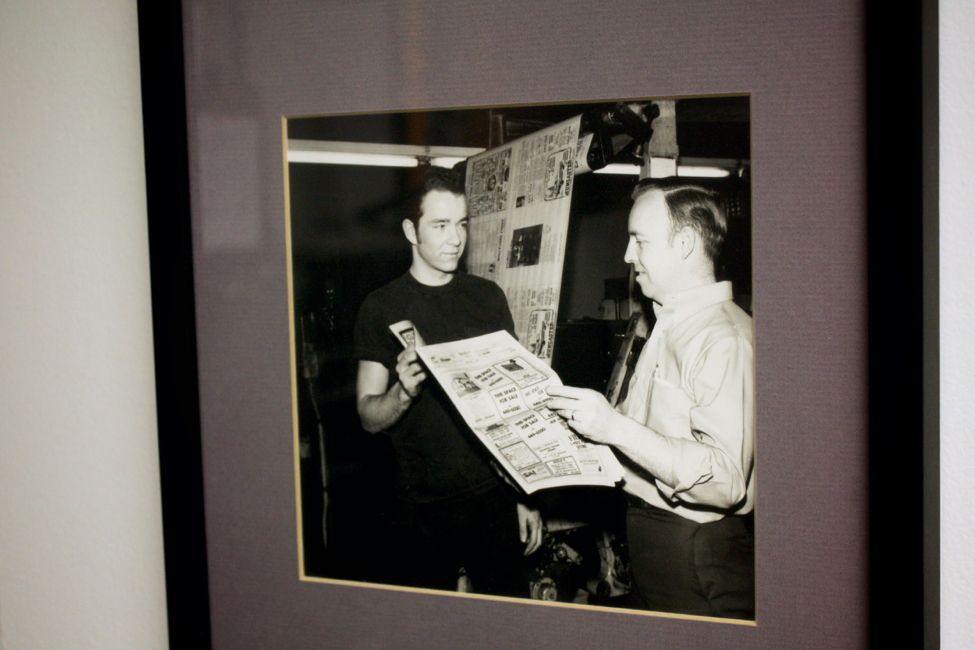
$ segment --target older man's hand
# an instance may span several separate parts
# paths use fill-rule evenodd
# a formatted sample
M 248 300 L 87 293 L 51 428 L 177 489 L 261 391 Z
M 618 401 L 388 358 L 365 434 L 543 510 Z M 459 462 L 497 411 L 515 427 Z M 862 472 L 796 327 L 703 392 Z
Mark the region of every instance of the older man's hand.
M 594 442 L 605 444 L 613 444 L 613 434 L 619 430 L 618 421 L 622 416 L 611 406 L 603 395 L 593 390 L 564 386 L 550 386 L 547 393 L 554 398 L 547 403 L 548 408 L 558 413 L 573 430 Z

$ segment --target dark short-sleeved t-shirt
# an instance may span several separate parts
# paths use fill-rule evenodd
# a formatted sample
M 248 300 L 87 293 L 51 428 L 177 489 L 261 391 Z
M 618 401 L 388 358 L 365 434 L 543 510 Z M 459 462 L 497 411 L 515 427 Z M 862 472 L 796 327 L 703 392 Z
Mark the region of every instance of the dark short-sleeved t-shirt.
M 390 371 L 389 386 L 397 381 L 395 363 L 402 348 L 388 327 L 402 320 L 411 320 L 427 345 L 473 337 L 505 329 L 514 335 L 514 326 L 504 293 L 494 282 L 459 272 L 454 274 L 450 282 L 441 286 L 425 286 L 408 273 L 368 296 L 360 309 L 355 328 L 354 355 L 358 360 L 380 362 Z M 387 431 L 393 443 L 398 467 L 397 486 L 401 498 L 416 502 L 462 499 L 482 493 L 498 485 L 500 480 L 489 465 L 489 458 L 441 388 L 432 377 L 426 380 L 422 391 L 399 422 Z

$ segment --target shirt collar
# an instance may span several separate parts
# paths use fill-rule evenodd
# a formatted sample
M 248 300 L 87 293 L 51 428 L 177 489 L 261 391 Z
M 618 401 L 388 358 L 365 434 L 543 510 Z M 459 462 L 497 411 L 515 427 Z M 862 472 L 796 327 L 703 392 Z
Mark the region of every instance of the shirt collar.
M 654 312 L 658 320 L 670 316 L 671 323 L 678 323 L 707 307 L 723 302 L 732 300 L 732 285 L 730 281 L 724 281 L 707 284 L 673 294 L 665 299 L 662 305 L 653 304 Z

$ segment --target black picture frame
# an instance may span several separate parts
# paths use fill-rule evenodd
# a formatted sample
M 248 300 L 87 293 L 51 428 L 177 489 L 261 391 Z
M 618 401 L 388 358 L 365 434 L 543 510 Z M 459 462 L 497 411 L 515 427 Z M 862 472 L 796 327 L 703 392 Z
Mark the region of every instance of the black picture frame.
M 203 500 L 203 475 L 197 371 L 195 295 L 193 278 L 187 143 L 182 13 L 179 2 L 155 3 L 138 1 L 138 18 L 146 171 L 155 372 L 166 568 L 167 607 L 170 648 L 211 649 L 207 560 Z
M 849 644 L 879 646 L 893 638 L 913 646 L 937 640 L 937 369 L 937 233 L 935 180 L 937 129 L 937 3 L 916 3 L 895 12 L 877 2 L 867 2 L 862 13 L 866 39 L 866 145 L 868 149 L 867 192 L 869 299 L 868 304 L 870 417 L 869 458 L 870 507 L 869 528 L 869 633 Z M 204 486 L 198 380 L 196 290 L 193 274 L 184 58 L 183 18 L 179 4 L 138 2 L 141 51 L 158 405 L 171 647 L 186 648 L 223 647 L 211 636 Z M 895 499 L 883 497 L 892 485 L 904 485 Z

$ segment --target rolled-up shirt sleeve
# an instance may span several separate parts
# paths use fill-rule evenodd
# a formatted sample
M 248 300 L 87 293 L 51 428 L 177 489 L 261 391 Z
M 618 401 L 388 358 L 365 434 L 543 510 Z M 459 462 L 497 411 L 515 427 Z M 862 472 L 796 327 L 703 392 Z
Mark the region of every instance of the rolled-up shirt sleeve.
M 672 467 L 669 485 L 659 476 L 656 481 L 658 489 L 668 499 L 726 509 L 731 508 L 745 499 L 754 459 L 754 369 L 752 343 L 742 337 L 728 337 L 716 342 L 703 352 L 691 371 L 689 384 L 692 389 L 695 405 L 690 408 L 689 419 L 692 439 L 670 438 Z

